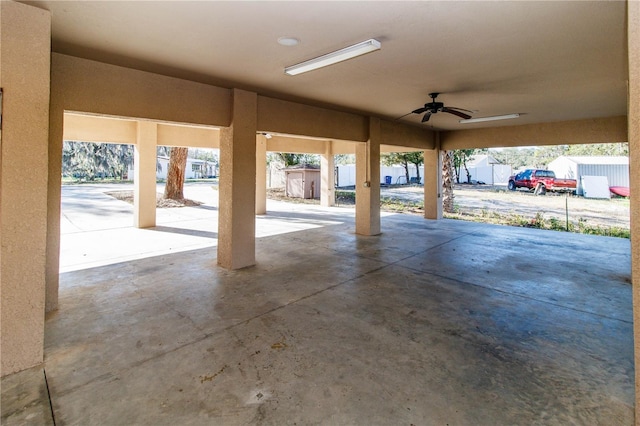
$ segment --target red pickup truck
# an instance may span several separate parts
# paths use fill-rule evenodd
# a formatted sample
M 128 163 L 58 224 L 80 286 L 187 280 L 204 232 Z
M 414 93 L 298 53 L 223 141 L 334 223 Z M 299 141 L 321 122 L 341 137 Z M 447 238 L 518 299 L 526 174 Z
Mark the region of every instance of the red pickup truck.
M 548 191 L 576 191 L 577 181 L 573 179 L 560 179 L 555 177 L 555 173 L 551 170 L 533 169 L 528 169 L 509 178 L 508 187 L 509 190 L 515 190 L 522 187 L 534 190 L 537 195 L 543 195 Z

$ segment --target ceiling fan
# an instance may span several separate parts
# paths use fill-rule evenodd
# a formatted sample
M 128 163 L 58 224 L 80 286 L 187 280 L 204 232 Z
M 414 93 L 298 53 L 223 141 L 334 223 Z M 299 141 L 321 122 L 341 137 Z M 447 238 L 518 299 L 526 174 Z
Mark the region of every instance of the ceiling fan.
M 421 121 L 423 123 L 429 121 L 431 115 L 440 112 L 444 112 L 449 113 L 455 115 L 464 119 L 470 119 L 472 116 L 464 112 L 472 113 L 475 111 L 467 110 L 462 108 L 446 106 L 441 102 L 436 102 L 436 99 L 439 93 L 430 93 L 429 95 L 433 101 L 427 103 L 422 107 L 414 110 L 410 113 L 417 114 L 424 114 Z

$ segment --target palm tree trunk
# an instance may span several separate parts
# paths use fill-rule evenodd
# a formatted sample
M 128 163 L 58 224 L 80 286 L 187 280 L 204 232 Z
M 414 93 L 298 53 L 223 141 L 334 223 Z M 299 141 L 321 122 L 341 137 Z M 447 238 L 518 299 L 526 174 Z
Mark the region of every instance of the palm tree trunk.
M 180 200 L 184 199 L 183 189 L 185 178 L 185 172 L 187 160 L 188 148 L 178 147 L 172 147 L 171 150 L 166 185 L 165 184 L 164 198 L 169 199 Z
M 443 179 L 442 184 L 443 188 L 443 211 L 449 213 L 454 213 L 454 201 L 453 184 L 454 174 L 453 155 L 452 151 L 442 151 L 443 161 Z

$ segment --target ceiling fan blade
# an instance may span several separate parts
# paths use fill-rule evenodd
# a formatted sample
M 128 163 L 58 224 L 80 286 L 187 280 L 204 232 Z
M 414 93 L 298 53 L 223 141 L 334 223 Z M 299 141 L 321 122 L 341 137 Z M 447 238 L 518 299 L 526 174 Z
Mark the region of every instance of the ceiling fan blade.
M 426 107 L 422 107 L 412 111 L 412 113 L 417 114 L 421 114 L 427 111 L 428 109 Z
M 429 110 L 423 117 L 421 121 L 423 123 L 429 121 L 430 118 L 432 114 Z
M 469 119 L 472 117 L 471 116 L 460 111 L 454 110 L 446 107 L 441 110 L 444 112 L 446 112 L 455 115 L 464 119 Z
M 479 111 L 470 110 L 462 108 L 449 106 L 449 107 L 446 108 L 453 109 L 461 111 L 464 111 L 472 114 L 477 112 Z
M 410 114 L 412 114 L 412 112 L 410 112 L 408 113 L 403 115 L 395 119 L 395 121 L 397 121 L 409 115 Z

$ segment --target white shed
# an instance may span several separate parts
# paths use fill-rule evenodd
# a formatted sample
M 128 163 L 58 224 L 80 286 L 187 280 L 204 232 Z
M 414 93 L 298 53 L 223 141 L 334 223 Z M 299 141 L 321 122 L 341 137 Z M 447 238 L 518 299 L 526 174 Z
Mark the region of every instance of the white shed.
M 578 184 L 576 193 L 583 196 L 583 191 L 581 181 L 583 176 L 606 176 L 608 179 L 609 186 L 616 186 L 629 187 L 629 161 L 628 157 L 622 156 L 561 156 L 549 163 L 548 169 L 553 171 L 557 178 L 576 179 Z
M 320 198 L 321 190 L 321 173 L 320 166 L 309 164 L 299 164 L 301 165 L 292 166 L 284 169 L 286 174 L 286 182 L 285 193 L 287 197 L 309 199 Z
M 502 164 L 490 155 L 482 154 L 484 155 L 475 155 L 467 163 L 467 168 L 471 176 L 471 180 L 481 182 L 492 185 L 507 185 L 509 177 L 512 173 L 511 166 Z M 466 178 L 466 172 L 462 169 L 460 179 L 462 183 Z

